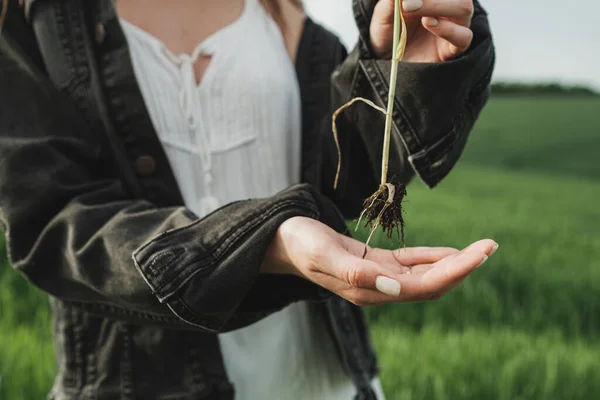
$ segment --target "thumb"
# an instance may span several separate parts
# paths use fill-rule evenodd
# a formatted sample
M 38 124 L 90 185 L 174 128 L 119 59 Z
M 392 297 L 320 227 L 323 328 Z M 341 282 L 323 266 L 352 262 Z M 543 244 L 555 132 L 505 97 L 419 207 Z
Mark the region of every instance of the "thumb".
M 370 39 L 373 50 L 378 57 L 387 58 L 391 58 L 392 55 L 394 19 L 395 0 L 379 0 L 374 9 L 370 27 Z M 420 24 L 420 17 L 413 15 L 409 13 L 409 15 L 404 15 L 404 17 L 408 32 L 413 31 L 416 26 Z M 411 1 L 409 6 L 413 11 L 415 1 Z M 401 1 L 401 8 L 406 1 Z
M 393 35 L 394 13 L 394 0 L 379 0 L 374 9 L 370 27 L 370 41 L 373 50 L 378 57 L 387 58 L 391 58 L 392 52 Z
M 394 14 L 395 0 L 379 0 L 375 6 L 372 19 L 372 23 L 381 26 L 389 26 L 393 27 L 394 19 Z

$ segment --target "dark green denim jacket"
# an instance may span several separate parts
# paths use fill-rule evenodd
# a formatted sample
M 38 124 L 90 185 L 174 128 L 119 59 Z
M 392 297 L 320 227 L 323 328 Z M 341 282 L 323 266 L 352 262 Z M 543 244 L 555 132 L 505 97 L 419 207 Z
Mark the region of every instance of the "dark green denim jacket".
M 303 30 L 296 66 L 302 100 L 302 183 L 269 198 L 245 200 L 230 204 L 201 219 L 185 208 L 178 188 L 137 86 L 125 39 L 111 0 L 11 0 L 0 44 L 0 216 L 11 264 L 33 283 L 51 296 L 55 317 L 55 338 L 59 370 L 52 396 L 57 399 L 232 399 L 234 391 L 223 366 L 216 333 L 247 326 L 296 301 L 308 300 L 330 328 L 342 363 L 357 386 L 357 400 L 374 398 L 369 381 L 377 372 L 377 364 L 361 309 L 297 277 L 258 274 L 264 254 L 280 223 L 294 215 L 318 219 L 342 233 L 345 219 L 357 217 L 363 199 L 377 188 L 384 117 L 359 103 L 339 120 L 343 159 L 339 188 L 332 190 L 337 158 L 331 131 L 331 111 L 354 96 L 364 96 L 383 106 L 387 100 L 390 61 L 374 59 L 368 40 L 368 27 L 376 0 L 354 0 L 353 8 L 361 39 L 349 56 L 336 37 L 308 18 Z M 488 97 L 494 61 L 494 49 L 485 11 L 477 4 L 473 21 L 474 41 L 468 52 L 454 61 L 436 64 L 400 64 L 389 173 L 408 183 L 415 173 L 431 188 L 441 181 L 458 161 L 473 125 Z

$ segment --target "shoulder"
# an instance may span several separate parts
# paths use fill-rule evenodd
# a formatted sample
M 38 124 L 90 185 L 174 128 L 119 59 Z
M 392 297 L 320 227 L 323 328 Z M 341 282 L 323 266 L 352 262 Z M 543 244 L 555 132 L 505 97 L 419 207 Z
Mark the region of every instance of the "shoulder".
M 307 33 L 322 46 L 324 46 L 332 50 L 338 50 L 343 49 L 345 52 L 346 50 L 339 37 L 333 32 L 314 20 L 308 17 L 305 25 L 306 34 Z
M 344 58 L 346 54 L 346 50 L 337 35 L 330 31 L 307 15 L 305 10 L 300 0 L 277 0 L 280 7 L 284 27 L 284 32 L 290 53 L 300 57 L 303 51 L 310 50 L 316 51 L 324 55 L 328 54 L 331 56 Z
M 327 66 L 331 71 L 346 59 L 348 54 L 346 49 L 337 35 L 309 17 L 307 17 L 304 25 L 299 47 L 298 52 L 298 59 L 305 57 L 313 60 L 313 63 L 321 64 L 323 67 Z

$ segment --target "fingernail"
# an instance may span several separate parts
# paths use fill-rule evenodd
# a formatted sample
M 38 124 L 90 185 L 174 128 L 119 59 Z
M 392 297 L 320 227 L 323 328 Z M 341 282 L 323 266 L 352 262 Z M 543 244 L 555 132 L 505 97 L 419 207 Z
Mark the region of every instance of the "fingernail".
M 499 246 L 498 244 L 495 244 L 492 249 L 492 250 L 489 255 L 490 256 L 494 255 L 497 250 L 498 250 Z
M 485 256 L 484 254 L 483 259 L 477 267 L 478 268 L 482 265 L 487 261 L 489 257 L 486 254 Z
M 381 292 L 387 295 L 392 296 L 399 296 L 401 289 L 400 283 L 390 278 L 383 276 L 378 276 L 376 279 L 376 288 Z
M 435 27 L 439 25 L 439 21 L 437 18 L 433 17 L 424 17 L 423 19 L 423 23 L 428 26 L 433 27 Z
M 422 8 L 423 4 L 423 0 L 402 0 L 402 5 L 403 11 L 408 12 L 412 12 Z

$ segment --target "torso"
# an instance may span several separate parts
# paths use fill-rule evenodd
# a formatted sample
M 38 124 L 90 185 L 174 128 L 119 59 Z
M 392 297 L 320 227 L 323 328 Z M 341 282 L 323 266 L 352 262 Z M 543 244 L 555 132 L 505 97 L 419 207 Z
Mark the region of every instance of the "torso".
M 230 19 L 222 15 L 216 18 L 224 25 L 200 28 L 197 20 L 185 30 L 189 15 L 178 21 L 179 11 L 175 11 L 167 18 L 178 28 L 161 36 L 167 29 L 164 21 L 152 27 L 152 19 L 138 19 L 142 26 L 136 26 L 136 20 L 122 23 L 130 45 L 134 68 L 147 106 L 159 137 L 165 149 L 187 206 L 200 217 L 227 203 L 248 198 L 269 196 L 299 181 L 301 120 L 300 94 L 293 61 L 294 42 L 285 38 L 301 37 L 300 25 L 288 30 L 285 36 L 256 0 L 227 0 L 230 4 Z M 313 313 L 307 303 L 297 303 L 251 326 L 218 336 L 227 372 L 236 389 L 236 400 L 293 398 L 299 400 L 322 398 L 344 400 L 354 397 L 356 389 L 344 372 L 323 316 Z M 190 54 L 204 55 L 205 65 L 193 63 Z M 191 4 L 188 0 L 177 4 L 180 10 Z M 211 0 L 202 5 L 215 4 L 216 0 Z

